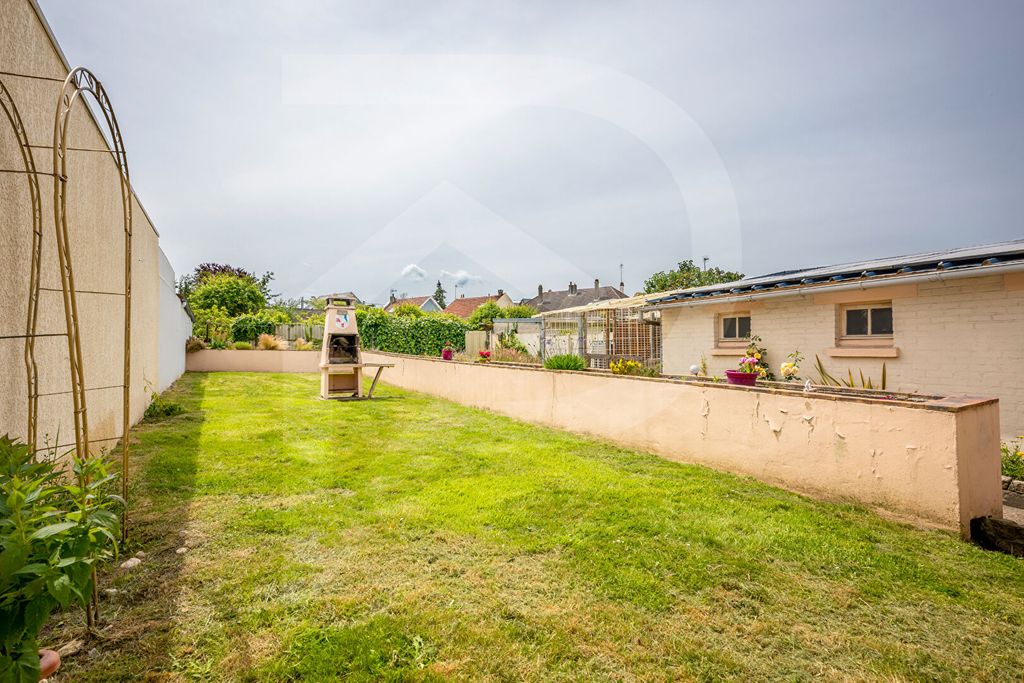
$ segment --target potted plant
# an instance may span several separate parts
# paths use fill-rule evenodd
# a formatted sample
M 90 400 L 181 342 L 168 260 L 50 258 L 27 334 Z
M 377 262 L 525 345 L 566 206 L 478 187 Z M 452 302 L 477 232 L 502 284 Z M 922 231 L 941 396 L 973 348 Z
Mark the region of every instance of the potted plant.
M 491 355 L 491 350 L 479 350 L 479 362 L 485 362 L 483 363 L 489 362 Z
M 67 461 L 52 453 L 36 456 L 28 446 L 14 441 L 5 435 L 0 438 L 0 546 L 4 547 L 0 569 L 0 680 L 32 683 L 53 673 L 61 662 L 57 652 L 38 649 L 38 635 L 54 609 L 77 603 L 86 609 L 93 590 L 93 570 L 100 563 L 115 556 L 119 522 L 113 507 L 121 504 L 119 497 L 104 493 L 116 475 L 107 475 L 102 457 L 72 460 L 72 476 L 68 476 L 59 463 Z
M 450 341 L 446 341 L 442 350 L 442 359 L 448 361 L 452 360 L 454 353 L 454 349 Z
M 739 360 L 739 370 L 726 370 L 728 384 L 747 386 L 754 386 L 760 374 L 758 370 L 759 360 L 752 356 L 745 356 Z

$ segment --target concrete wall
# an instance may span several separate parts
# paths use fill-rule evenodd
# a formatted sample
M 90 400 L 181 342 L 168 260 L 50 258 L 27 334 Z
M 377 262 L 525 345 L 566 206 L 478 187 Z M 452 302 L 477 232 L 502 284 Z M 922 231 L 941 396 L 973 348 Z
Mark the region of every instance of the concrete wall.
M 123 229 L 118 168 L 110 154 L 73 150 L 69 152 L 68 213 L 71 249 L 78 298 L 90 434 L 94 448 L 112 446 L 120 432 L 123 364 Z M 27 0 L 0 0 L 0 71 L 60 80 L 43 80 L 0 74 L 21 113 L 33 150 L 42 193 L 43 221 L 43 250 L 38 335 L 63 335 L 65 329 L 52 206 L 52 156 L 53 119 L 62 81 L 69 71 L 34 5 Z M 147 385 L 158 387 L 171 373 L 161 378 L 159 344 L 161 319 L 158 235 L 138 200 L 133 200 L 134 212 L 132 330 L 132 419 L 140 420 L 148 402 Z M 0 336 L 23 335 L 27 308 L 32 227 L 28 184 L 23 174 L 0 172 Z M 40 374 L 40 406 L 39 437 L 66 444 L 73 441 L 67 342 L 64 336 L 40 336 L 35 345 Z M 0 339 L 0 432 L 24 437 L 28 394 L 23 359 L 23 338 Z M 79 103 L 70 118 L 69 146 L 88 149 L 107 149 L 106 141 L 86 108 Z M 23 169 L 16 138 L 5 117 L 0 117 L 0 169 Z M 109 95 L 117 108 L 117 91 Z M 131 158 L 132 140 L 125 141 Z
M 995 400 L 954 398 L 918 403 L 785 391 L 667 380 L 626 377 L 594 372 L 554 372 L 541 369 L 514 368 L 369 352 L 363 354 L 366 362 L 394 362 L 396 367 L 385 370 L 382 381 L 540 424 L 590 434 L 680 461 L 701 463 L 828 498 L 846 498 L 928 520 L 967 535 L 971 517 L 1002 514 L 998 441 L 998 404 Z
M 1002 418 L 1001 431 L 1005 438 L 1024 433 L 1024 332 L 1024 274 L 1009 274 L 935 282 L 928 282 L 857 291 L 814 294 L 741 303 L 707 304 L 662 310 L 664 373 L 685 375 L 704 353 L 711 373 L 720 375 L 737 365 L 739 350 L 716 348 L 716 315 L 736 311 L 750 311 L 752 333 L 761 336 L 774 372 L 790 352 L 798 349 L 804 354 L 803 377 L 815 379 L 814 356 L 819 355 L 829 372 L 837 377 L 851 369 L 858 380 L 860 371 L 878 383 L 884 361 L 890 390 L 904 392 L 949 393 L 964 392 L 999 397 Z M 892 300 L 894 324 L 893 345 L 888 349 L 838 349 L 837 342 L 838 309 L 844 304 Z
M 161 392 L 171 385 L 185 370 L 184 342 L 192 335 L 192 322 L 176 293 L 174 269 L 162 251 L 158 253 L 160 285 L 159 292 L 160 305 L 159 352 L 159 375 L 156 391 Z
M 186 370 L 198 372 L 216 372 L 220 371 L 241 372 L 281 372 L 314 373 L 319 372 L 320 351 L 221 350 L 203 350 L 186 354 Z

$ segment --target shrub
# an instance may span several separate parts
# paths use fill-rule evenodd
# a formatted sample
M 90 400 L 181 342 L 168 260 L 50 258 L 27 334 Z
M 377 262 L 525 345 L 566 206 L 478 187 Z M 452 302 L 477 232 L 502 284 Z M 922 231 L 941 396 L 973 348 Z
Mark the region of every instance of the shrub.
M 209 348 L 213 350 L 223 350 L 228 348 L 227 342 L 221 339 L 211 339 L 209 344 Z
M 467 321 L 471 329 L 485 329 L 493 326 L 493 319 L 496 317 L 505 317 L 503 310 L 494 301 L 488 301 L 475 309 L 472 313 Z
M 585 359 L 579 356 L 571 354 L 562 354 L 552 356 L 546 359 L 544 363 L 544 368 L 555 370 L 575 370 L 580 371 L 586 369 L 586 363 Z
M 502 318 L 531 318 L 538 315 L 538 310 L 532 306 L 525 304 L 515 304 L 502 309 L 501 310 L 501 314 L 495 317 Z
M 498 336 L 497 348 L 511 350 L 529 355 L 529 349 L 519 340 L 516 331 L 502 332 Z
M 258 339 L 257 348 L 261 350 L 287 350 L 288 346 L 286 341 L 272 334 L 261 334 Z
M 256 339 L 260 334 L 273 334 L 276 330 L 276 325 L 265 317 L 259 314 L 250 314 L 248 315 L 242 315 L 234 319 L 231 328 L 231 337 L 233 341 L 246 341 L 250 342 Z
M 145 411 L 144 415 L 146 418 L 155 419 L 177 415 L 184 412 L 184 407 L 176 401 L 165 397 L 161 394 L 154 394 L 153 399 Z
M 193 311 L 202 309 L 223 308 L 230 317 L 259 312 L 266 307 L 266 299 L 258 283 L 252 279 L 224 273 L 224 274 L 212 275 L 202 280 L 188 296 L 188 301 Z
M 426 315 L 426 312 L 418 307 L 411 304 L 401 304 L 393 309 L 391 313 L 398 316 L 407 316 L 417 318 Z
M 1024 434 L 1013 441 L 1001 444 L 1001 457 L 1002 475 L 1018 480 L 1024 480 L 1024 450 L 1021 449 L 1024 444 Z
M 193 309 L 195 320 L 193 324 L 193 335 L 200 338 L 210 340 L 218 339 L 224 341 L 230 339 L 232 321 L 225 308 L 215 306 L 205 309 Z
M 234 342 L 230 347 L 236 350 L 252 350 L 254 349 L 253 345 L 249 342 L 240 341 L 238 342 Z
M 293 345 L 293 348 L 300 351 L 313 350 L 314 346 L 311 342 L 307 342 L 305 339 L 300 337 L 301 338 L 296 339 Z
M 191 336 L 186 342 L 185 347 L 187 353 L 191 353 L 206 349 L 207 347 L 206 343 L 201 339 L 195 336 Z
M 38 635 L 54 608 L 78 604 L 85 608 L 92 593 L 92 569 L 115 556 L 119 526 L 116 508 L 120 499 L 106 492 L 117 475 L 107 475 L 103 458 L 73 459 L 70 476 L 59 463 L 66 461 L 53 452 L 47 457 L 36 457 L 27 445 L 13 441 L 7 435 L 0 437 L 0 545 L 3 549 L 0 576 L 0 681 L 37 681 L 39 672 Z
M 420 316 L 402 316 L 389 314 L 380 309 L 357 309 L 356 315 L 363 347 L 384 351 L 409 354 L 438 356 L 447 341 L 456 349 L 463 349 L 465 345 L 465 333 L 468 328 L 466 322 L 453 315 L 441 313 L 425 313 Z
M 635 376 L 655 377 L 660 374 L 658 368 L 653 367 L 649 367 L 638 361 L 629 359 L 620 358 L 618 361 L 612 361 L 609 365 L 609 369 L 613 374 Z

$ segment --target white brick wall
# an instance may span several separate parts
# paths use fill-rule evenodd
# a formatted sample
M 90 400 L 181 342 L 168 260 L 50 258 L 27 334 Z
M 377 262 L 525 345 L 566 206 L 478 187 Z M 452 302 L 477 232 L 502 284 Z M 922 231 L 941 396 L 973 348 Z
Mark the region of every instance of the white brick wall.
M 813 358 L 817 353 L 832 376 L 845 375 L 849 367 L 859 382 L 859 371 L 879 382 L 883 361 L 887 369 L 888 388 L 895 391 L 934 393 L 970 393 L 1000 398 L 1001 430 L 1005 438 L 1024 433 L 1024 289 L 1008 286 L 1003 276 L 993 276 L 918 284 L 915 295 L 893 297 L 894 344 L 899 350 L 899 358 L 831 358 L 826 350 L 836 347 L 836 322 L 840 304 L 820 302 L 820 297 L 789 297 L 750 302 L 752 333 L 761 336 L 774 372 L 789 353 L 798 348 L 804 355 L 802 377 L 817 379 Z M 664 371 L 668 374 L 687 374 L 691 365 L 698 363 L 702 352 L 706 356 L 710 373 L 718 375 L 736 367 L 736 356 L 714 356 L 716 315 L 726 309 L 724 305 L 708 304 L 662 311 Z M 876 301 L 880 298 L 866 289 L 862 301 Z

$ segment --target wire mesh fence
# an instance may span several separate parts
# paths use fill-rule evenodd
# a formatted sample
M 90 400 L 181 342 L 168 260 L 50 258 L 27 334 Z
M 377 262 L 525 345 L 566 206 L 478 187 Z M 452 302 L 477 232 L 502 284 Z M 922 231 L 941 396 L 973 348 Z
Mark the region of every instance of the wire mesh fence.
M 607 369 L 611 361 L 623 358 L 640 362 L 649 367 L 660 367 L 662 358 L 662 334 L 658 312 L 643 311 L 641 306 L 620 306 L 599 307 L 588 310 L 570 310 L 552 312 L 543 315 L 542 346 L 544 357 L 561 354 L 579 355 L 587 360 L 588 367 Z

